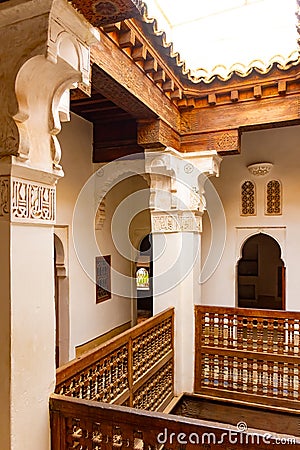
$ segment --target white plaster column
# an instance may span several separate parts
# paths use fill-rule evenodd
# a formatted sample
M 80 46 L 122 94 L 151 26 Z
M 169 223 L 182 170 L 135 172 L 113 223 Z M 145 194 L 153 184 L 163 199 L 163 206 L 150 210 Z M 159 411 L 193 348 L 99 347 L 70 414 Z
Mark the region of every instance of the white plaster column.
M 150 203 L 152 234 L 153 258 L 153 301 L 155 314 L 169 307 L 175 307 L 175 393 L 193 392 L 194 378 L 194 350 L 195 344 L 194 305 L 201 303 L 200 266 L 201 256 L 201 245 L 202 215 L 205 209 L 205 202 L 203 186 L 207 176 L 212 175 L 218 175 L 221 158 L 214 151 L 182 154 L 170 148 L 160 152 L 146 152 L 146 172 L 150 174 Z
M 0 330 L 0 433 L 2 450 L 50 450 L 49 409 L 49 395 L 53 392 L 55 384 L 55 314 L 54 291 L 54 234 L 56 182 L 64 174 L 60 165 L 60 147 L 56 136 L 60 130 L 60 120 L 65 117 L 67 92 L 76 82 L 89 83 L 89 46 L 95 39 L 90 27 L 65 0 L 52 0 L 7 2 L 0 5 L 0 71 L 1 75 L 0 96 L 0 227 L 1 263 L 0 277 L 1 299 Z

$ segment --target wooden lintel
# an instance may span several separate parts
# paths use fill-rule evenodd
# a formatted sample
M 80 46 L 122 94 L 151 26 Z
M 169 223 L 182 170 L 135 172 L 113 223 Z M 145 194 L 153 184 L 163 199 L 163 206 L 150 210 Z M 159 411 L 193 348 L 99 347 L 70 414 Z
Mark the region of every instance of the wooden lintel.
M 252 96 L 252 101 L 234 103 L 219 105 L 213 108 L 209 107 L 203 108 L 196 108 L 181 112 L 182 123 L 187 123 L 188 125 L 186 134 L 208 133 L 221 131 L 231 129 L 238 129 L 242 127 L 252 128 L 260 126 L 263 127 L 273 126 L 279 124 L 300 121 L 300 94 L 294 95 L 278 96 L 274 98 L 261 98 L 258 103 Z
M 175 131 L 162 120 L 157 119 L 153 121 L 138 121 L 138 145 L 139 145 L 146 149 L 170 147 L 180 151 L 180 138 L 179 134 Z
M 181 141 L 181 152 L 194 152 L 211 150 L 215 150 L 221 154 L 235 154 L 240 153 L 240 139 L 239 130 L 235 129 L 228 129 L 226 130 L 218 131 L 214 132 L 200 133 L 190 135 L 186 135 L 182 136 Z

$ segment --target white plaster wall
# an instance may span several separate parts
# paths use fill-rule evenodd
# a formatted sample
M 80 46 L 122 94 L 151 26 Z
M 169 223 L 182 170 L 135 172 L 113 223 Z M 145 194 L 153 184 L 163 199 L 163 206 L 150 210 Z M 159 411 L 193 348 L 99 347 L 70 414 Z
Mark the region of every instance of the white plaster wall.
M 64 123 L 59 138 L 62 149 L 62 165 L 66 176 L 58 182 L 57 193 L 57 225 L 62 226 L 68 225 L 68 254 L 70 332 L 70 359 L 75 356 L 75 347 L 103 334 L 116 327 L 132 320 L 132 300 L 113 294 L 111 299 L 96 305 L 96 288 L 94 282 L 84 271 L 77 258 L 72 237 L 72 217 L 76 201 L 81 189 L 98 166 L 92 163 L 92 143 L 93 129 L 91 123 L 73 114 L 70 123 Z M 140 187 L 145 188 L 146 183 L 140 176 L 117 185 L 106 197 L 106 217 L 102 231 L 96 231 L 96 236 L 100 252 L 86 249 L 90 259 L 89 264 L 93 273 L 95 265 L 95 256 L 110 254 L 115 269 L 126 276 L 124 288 L 131 282 L 132 264 L 130 260 L 120 255 L 111 237 L 111 219 L 119 202 Z M 115 234 L 127 226 L 128 219 L 126 211 L 115 228 Z M 142 214 L 139 220 L 135 220 L 135 226 L 139 228 L 145 227 L 146 216 Z M 85 214 L 92 214 L 92 206 L 87 204 Z M 81 240 L 88 242 L 88 236 L 83 232 Z M 116 280 L 112 275 L 112 290 L 116 285 Z M 122 286 L 118 286 L 118 290 L 122 290 Z
M 281 244 L 282 258 L 286 266 L 286 309 L 291 310 L 300 310 L 300 304 L 298 299 L 300 287 L 299 267 L 300 239 L 299 227 L 300 219 L 300 183 L 299 179 L 300 169 L 300 155 L 299 151 L 300 133 L 300 126 L 289 127 L 246 132 L 242 136 L 242 150 L 240 155 L 226 156 L 221 165 L 220 177 L 211 179 L 222 201 L 227 223 L 227 236 L 224 252 L 216 271 L 202 287 L 202 304 L 212 305 L 236 306 L 237 302 L 236 293 L 236 264 L 240 256 L 241 246 L 249 236 L 261 231 L 274 237 Z M 283 202 L 283 212 L 281 216 L 264 216 L 265 185 L 270 179 L 278 179 L 282 182 Z M 242 182 L 248 179 L 256 182 L 257 192 L 257 215 L 249 217 L 240 217 L 240 189 Z M 247 168 L 249 164 L 263 161 L 272 162 L 274 166 L 269 175 L 264 177 L 255 177 L 250 174 Z M 202 249 L 202 262 L 204 261 L 209 250 L 211 235 L 211 226 L 206 212 L 203 222 Z

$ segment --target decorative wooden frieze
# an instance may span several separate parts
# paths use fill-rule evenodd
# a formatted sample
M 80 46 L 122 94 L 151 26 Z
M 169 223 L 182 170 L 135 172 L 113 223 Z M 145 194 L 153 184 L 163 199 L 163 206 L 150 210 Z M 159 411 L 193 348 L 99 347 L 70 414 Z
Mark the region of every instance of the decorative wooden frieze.
M 277 180 L 272 180 L 267 183 L 266 190 L 266 201 L 265 214 L 268 215 L 281 215 L 282 213 L 282 193 L 281 182 Z
M 98 0 L 91 0 L 87 1 L 77 0 L 72 0 L 73 6 L 80 11 L 91 24 L 97 27 L 108 24 L 112 24 L 119 21 L 123 21 L 125 19 L 138 16 L 142 9 L 142 0 L 112 0 L 108 1 Z
M 242 184 L 241 189 L 241 215 L 243 216 L 247 216 L 256 215 L 256 200 L 255 185 L 252 181 L 248 180 Z
M 152 120 L 150 121 L 142 121 L 138 123 L 138 144 L 145 148 L 156 148 L 171 147 L 179 151 L 180 145 L 180 138 L 178 133 L 174 131 L 171 127 L 161 120 Z
M 220 136 L 216 143 L 216 148 L 215 148 L 218 152 L 231 150 L 235 150 L 238 146 L 238 136 L 230 133 L 225 133 Z

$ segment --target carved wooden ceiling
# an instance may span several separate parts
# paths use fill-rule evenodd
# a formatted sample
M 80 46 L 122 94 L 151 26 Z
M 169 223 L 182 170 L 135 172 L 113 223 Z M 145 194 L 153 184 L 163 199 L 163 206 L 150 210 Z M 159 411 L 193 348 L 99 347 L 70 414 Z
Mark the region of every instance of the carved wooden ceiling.
M 113 23 L 137 16 L 141 13 L 142 5 L 142 0 L 72 0 L 72 4 L 93 26 L 98 27 L 105 24 Z
M 162 38 L 151 31 L 152 24 L 146 23 L 140 15 L 138 18 L 111 23 L 107 21 L 100 27 L 101 43 L 91 49 L 93 68 L 92 84 L 93 88 L 91 98 L 72 99 L 72 110 L 94 123 L 94 162 L 108 161 L 126 154 L 139 152 L 145 148 L 158 148 L 169 146 L 183 152 L 207 150 L 215 149 L 223 155 L 240 153 L 240 136 L 244 130 L 296 124 L 300 124 L 300 68 L 299 61 L 291 61 L 283 66 L 274 63 L 263 72 L 252 68 L 244 78 L 233 72 L 227 82 L 215 76 L 208 84 L 202 80 L 196 84 L 182 71 L 182 66 L 164 45 Z M 105 2 L 88 1 L 79 2 L 83 9 L 87 7 L 86 18 L 95 8 L 96 4 Z M 125 4 L 138 8 L 138 2 L 119 0 Z

